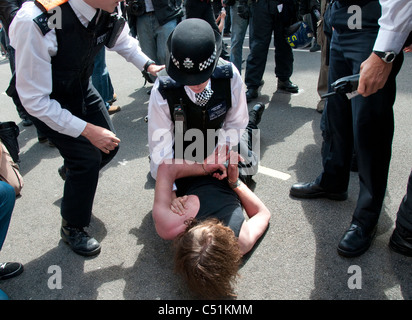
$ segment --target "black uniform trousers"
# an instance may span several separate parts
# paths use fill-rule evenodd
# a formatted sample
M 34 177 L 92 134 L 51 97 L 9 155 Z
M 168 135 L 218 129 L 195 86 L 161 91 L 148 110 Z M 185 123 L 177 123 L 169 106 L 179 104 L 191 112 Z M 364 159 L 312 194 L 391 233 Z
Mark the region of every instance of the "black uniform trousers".
M 107 155 L 90 143 L 90 141 L 82 136 L 76 138 L 56 132 L 37 118 L 31 117 L 32 120 L 55 146 L 56 146 L 64 160 L 64 164 L 67 170 L 67 176 L 65 182 L 61 207 L 61 215 L 69 224 L 78 227 L 84 227 L 89 225 L 91 217 L 94 198 L 98 182 L 99 172 L 117 153 L 118 147 Z M 71 111 L 75 115 L 87 122 L 103 127 L 114 132 L 113 126 L 103 100 L 97 91 L 92 85 L 90 80 L 88 87 L 85 93 L 84 103 L 83 107 L 66 105 L 64 107 Z
M 211 2 L 206 0 L 202 1 L 198 0 L 185 0 L 186 19 L 192 18 L 196 18 L 204 20 L 209 23 L 216 33 L 220 33 L 216 20 L 213 8 Z M 222 48 L 221 57 L 222 58 L 229 61 L 229 55 L 224 45 Z
M 288 80 L 291 76 L 293 72 L 293 65 L 294 59 L 292 49 L 288 43 L 284 34 L 284 26 L 280 14 L 276 5 L 277 2 L 272 0 L 260 0 L 256 2 L 254 0 L 251 5 L 251 16 L 249 19 L 249 31 L 250 37 L 249 41 L 250 53 L 247 59 L 245 78 L 245 83 L 248 88 L 258 88 L 261 84 L 266 65 L 269 47 L 273 33 L 274 37 L 275 55 L 275 74 L 278 79 L 282 81 Z
M 392 72 L 384 88 L 369 97 L 358 96 L 349 101 L 344 95 L 336 95 L 328 98 L 321 120 L 321 127 L 324 140 L 322 150 L 323 171 L 316 181 L 328 192 L 345 192 L 348 187 L 352 155 L 354 151 L 357 159 L 360 187 L 359 195 L 352 222 L 363 227 L 369 231 L 377 224 L 386 190 L 394 127 L 393 108 L 396 92 L 396 85 L 395 78 L 403 61 L 403 55 L 399 54 L 394 63 Z M 381 9 L 378 1 L 370 1 L 362 6 L 362 24 L 361 29 L 350 29 L 348 23 L 348 18 L 354 13 L 348 14 L 348 6 L 337 1 L 332 4 L 328 23 L 335 28 L 331 39 L 329 73 L 329 91 L 331 91 L 330 84 L 342 77 L 359 73 L 361 63 L 368 58 L 372 51 L 379 27 L 378 20 L 381 14 Z
M 218 32 L 219 32 L 218 26 L 216 23 L 212 5 L 209 1 L 189 0 L 191 1 L 185 1 L 186 17 L 187 19 L 192 18 L 197 18 L 202 19 L 209 23 L 214 30 Z

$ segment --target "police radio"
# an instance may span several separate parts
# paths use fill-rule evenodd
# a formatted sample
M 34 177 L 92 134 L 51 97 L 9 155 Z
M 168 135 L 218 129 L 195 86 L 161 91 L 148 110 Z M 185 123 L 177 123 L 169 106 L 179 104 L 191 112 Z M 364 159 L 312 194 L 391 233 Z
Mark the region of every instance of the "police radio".
M 332 86 L 333 91 L 321 96 L 321 98 L 326 98 L 330 96 L 332 96 L 336 94 L 345 94 L 349 100 L 355 97 L 359 94 L 357 90 L 359 81 L 359 74 L 354 74 L 356 75 L 352 75 L 340 78 L 330 85 Z
M 175 132 L 177 133 L 184 134 L 184 133 L 186 130 L 186 117 L 185 112 L 183 108 L 182 99 L 181 99 L 179 104 L 174 107 L 173 117 L 175 126 Z
M 106 43 L 106 47 L 111 48 L 113 48 L 117 41 L 117 40 L 121 33 L 124 27 L 126 22 L 125 18 L 120 15 L 116 12 L 110 15 L 110 21 L 109 28 L 111 28 L 111 32 L 110 32 Z

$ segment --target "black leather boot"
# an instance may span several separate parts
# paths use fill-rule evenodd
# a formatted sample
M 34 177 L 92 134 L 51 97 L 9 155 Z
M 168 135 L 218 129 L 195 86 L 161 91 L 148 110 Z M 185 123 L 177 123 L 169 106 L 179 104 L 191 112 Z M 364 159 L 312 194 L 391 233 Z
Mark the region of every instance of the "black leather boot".
M 87 232 L 82 228 L 71 226 L 63 219 L 62 226 L 60 232 L 63 241 L 67 243 L 72 250 L 76 253 L 83 256 L 92 256 L 96 255 L 100 253 L 101 249 L 100 243 L 94 238 L 89 236 Z
M 258 96 L 258 88 L 256 88 L 250 87 L 252 88 L 248 88 L 248 91 L 247 89 L 246 94 L 247 102 L 249 102 L 257 98 Z
M 366 252 L 369 248 L 376 233 L 376 226 L 370 231 L 365 230 L 365 228 L 352 223 L 349 228 L 342 237 L 342 238 L 337 248 L 339 255 L 350 258 L 359 256 Z
M 348 197 L 348 193 L 346 192 L 335 193 L 329 192 L 324 189 L 314 181 L 307 183 L 297 183 L 293 184 L 290 190 L 290 195 L 294 197 L 308 199 L 323 198 L 327 198 L 331 200 L 342 201 L 346 200 Z
M 260 123 L 262 115 L 265 109 L 265 107 L 263 103 L 257 103 L 252 109 L 249 113 L 249 122 L 256 126 Z
M 278 89 L 286 91 L 290 93 L 298 93 L 299 91 L 299 90 L 298 86 L 294 84 L 289 80 L 284 81 L 278 80 Z
M 412 257 L 412 232 L 408 232 L 406 229 L 401 226 L 398 225 L 394 230 L 389 242 L 389 247 L 394 251 L 403 255 L 410 257 Z

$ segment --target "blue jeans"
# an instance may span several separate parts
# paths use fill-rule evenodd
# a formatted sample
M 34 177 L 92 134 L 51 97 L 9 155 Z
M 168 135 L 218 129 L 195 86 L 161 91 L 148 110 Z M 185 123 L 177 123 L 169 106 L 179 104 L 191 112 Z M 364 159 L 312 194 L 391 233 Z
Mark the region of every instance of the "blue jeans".
M 243 44 L 249 21 L 248 19 L 244 19 L 239 16 L 237 12 L 237 7 L 238 6 L 234 5 L 230 7 L 231 25 L 232 30 L 231 33 L 231 41 L 230 60 L 236 67 L 241 74 L 242 62 Z
M 16 195 L 13 187 L 4 181 L 0 181 L 0 251 L 2 247 L 8 230 L 8 229 L 12 213 L 15 203 Z
M 96 57 L 94 63 L 94 67 L 92 77 L 92 81 L 93 85 L 97 90 L 103 99 L 105 103 L 107 109 L 109 106 L 108 101 L 112 100 L 113 98 L 114 91 L 111 80 L 105 60 L 105 47 L 103 47 Z
M 166 63 L 166 43 L 168 38 L 170 34 L 174 29 L 177 25 L 177 20 L 175 19 L 172 20 L 163 25 L 159 24 L 157 19 L 154 14 L 147 13 L 137 18 L 136 26 L 137 30 L 137 33 L 141 48 L 144 53 L 158 64 L 162 65 Z

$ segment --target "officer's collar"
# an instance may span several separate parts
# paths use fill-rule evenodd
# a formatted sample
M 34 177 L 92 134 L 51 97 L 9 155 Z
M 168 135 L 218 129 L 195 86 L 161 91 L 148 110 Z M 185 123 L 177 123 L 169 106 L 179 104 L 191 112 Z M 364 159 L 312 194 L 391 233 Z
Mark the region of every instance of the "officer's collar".
M 195 101 L 195 92 L 188 87 L 190 86 L 185 85 L 184 88 L 187 94 L 191 99 L 191 100 Z M 211 89 L 211 79 L 209 78 L 208 82 L 205 88 L 206 90 L 206 88 Z
M 88 4 L 83 0 L 69 0 L 69 3 L 73 9 L 76 13 L 76 16 L 79 12 L 89 23 L 91 21 L 96 13 L 97 10 Z

